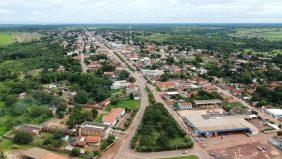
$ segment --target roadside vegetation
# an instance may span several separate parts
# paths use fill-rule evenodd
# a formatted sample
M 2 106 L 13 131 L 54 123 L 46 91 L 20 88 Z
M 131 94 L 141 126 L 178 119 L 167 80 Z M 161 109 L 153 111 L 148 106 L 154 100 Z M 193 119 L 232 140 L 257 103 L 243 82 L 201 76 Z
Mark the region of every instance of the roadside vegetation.
M 199 159 L 199 157 L 194 155 L 190 155 L 192 156 L 185 156 L 177 157 L 163 158 L 158 158 L 161 159 Z

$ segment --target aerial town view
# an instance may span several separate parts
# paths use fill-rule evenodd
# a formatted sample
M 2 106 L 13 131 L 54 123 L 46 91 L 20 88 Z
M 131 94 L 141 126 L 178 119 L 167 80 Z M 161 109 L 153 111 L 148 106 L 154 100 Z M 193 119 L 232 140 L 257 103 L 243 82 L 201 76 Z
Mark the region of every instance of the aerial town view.
M 257 0 L 244 1 L 240 0 L 231 1 L 227 0 L 120 0 L 52 0 L 0 0 L 0 159 L 216 159 L 282 159 L 282 2 L 278 0 L 269 1 Z

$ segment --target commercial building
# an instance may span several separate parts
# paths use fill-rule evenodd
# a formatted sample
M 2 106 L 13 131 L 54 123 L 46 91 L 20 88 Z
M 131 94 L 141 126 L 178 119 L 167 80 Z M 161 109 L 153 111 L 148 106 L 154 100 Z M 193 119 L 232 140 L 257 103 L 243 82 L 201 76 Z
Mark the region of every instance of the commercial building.
M 218 99 L 213 99 L 211 100 L 194 100 L 193 103 L 196 108 L 200 108 L 204 109 L 215 108 L 219 107 L 222 103 L 222 101 Z
M 102 138 L 107 138 L 108 135 L 111 129 L 109 125 L 105 124 L 98 123 L 86 122 L 88 121 L 84 122 L 81 126 L 79 126 L 77 130 L 78 136 L 84 135 L 85 136 L 100 136 Z
M 277 147 L 281 150 L 282 150 L 282 136 L 276 136 L 269 139 L 270 144 L 271 143 Z
M 271 116 L 277 119 L 282 119 L 282 109 L 266 109 L 265 112 Z
M 32 147 L 34 148 L 31 148 L 25 151 L 21 154 L 23 159 L 70 159 L 67 157 L 65 157 L 48 151 L 37 147 Z
M 216 109 L 212 110 L 191 110 L 179 111 L 179 113 L 190 127 L 192 127 L 196 134 L 201 135 L 212 135 L 220 133 L 235 132 L 244 132 L 252 134 L 256 134 L 258 133 L 258 129 L 251 124 L 242 117 L 240 116 L 235 116 L 225 112 L 221 109 Z

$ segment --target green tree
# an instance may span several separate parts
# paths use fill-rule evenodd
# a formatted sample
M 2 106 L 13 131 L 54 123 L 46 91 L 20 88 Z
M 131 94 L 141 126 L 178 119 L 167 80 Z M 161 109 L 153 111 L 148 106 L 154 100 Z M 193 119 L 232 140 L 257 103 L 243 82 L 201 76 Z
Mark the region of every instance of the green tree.
M 87 103 L 89 99 L 89 95 L 86 91 L 82 90 L 80 92 L 79 90 L 77 94 L 74 98 L 75 102 L 79 104 L 86 104 Z
M 30 134 L 29 133 L 20 131 L 21 132 L 16 132 L 14 137 L 13 140 L 15 143 L 22 144 L 29 144 L 33 142 L 33 136 Z
M 80 152 L 80 148 L 74 147 L 76 148 L 73 148 L 70 154 L 71 156 L 75 156 L 75 157 L 79 156 Z

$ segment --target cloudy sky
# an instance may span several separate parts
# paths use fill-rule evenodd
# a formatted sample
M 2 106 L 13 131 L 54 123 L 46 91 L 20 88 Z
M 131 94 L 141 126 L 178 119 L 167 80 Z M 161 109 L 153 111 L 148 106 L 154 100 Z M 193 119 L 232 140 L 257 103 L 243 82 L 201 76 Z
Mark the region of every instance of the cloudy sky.
M 135 23 L 196 23 L 200 22 L 205 23 L 211 23 L 218 22 L 229 23 L 246 22 L 250 23 L 265 22 L 277 22 L 282 23 L 282 0 L 0 0 L 0 24 L 11 24 L 18 23 L 25 24 L 34 23 L 38 24 L 57 23 L 127 23 L 129 19 Z

